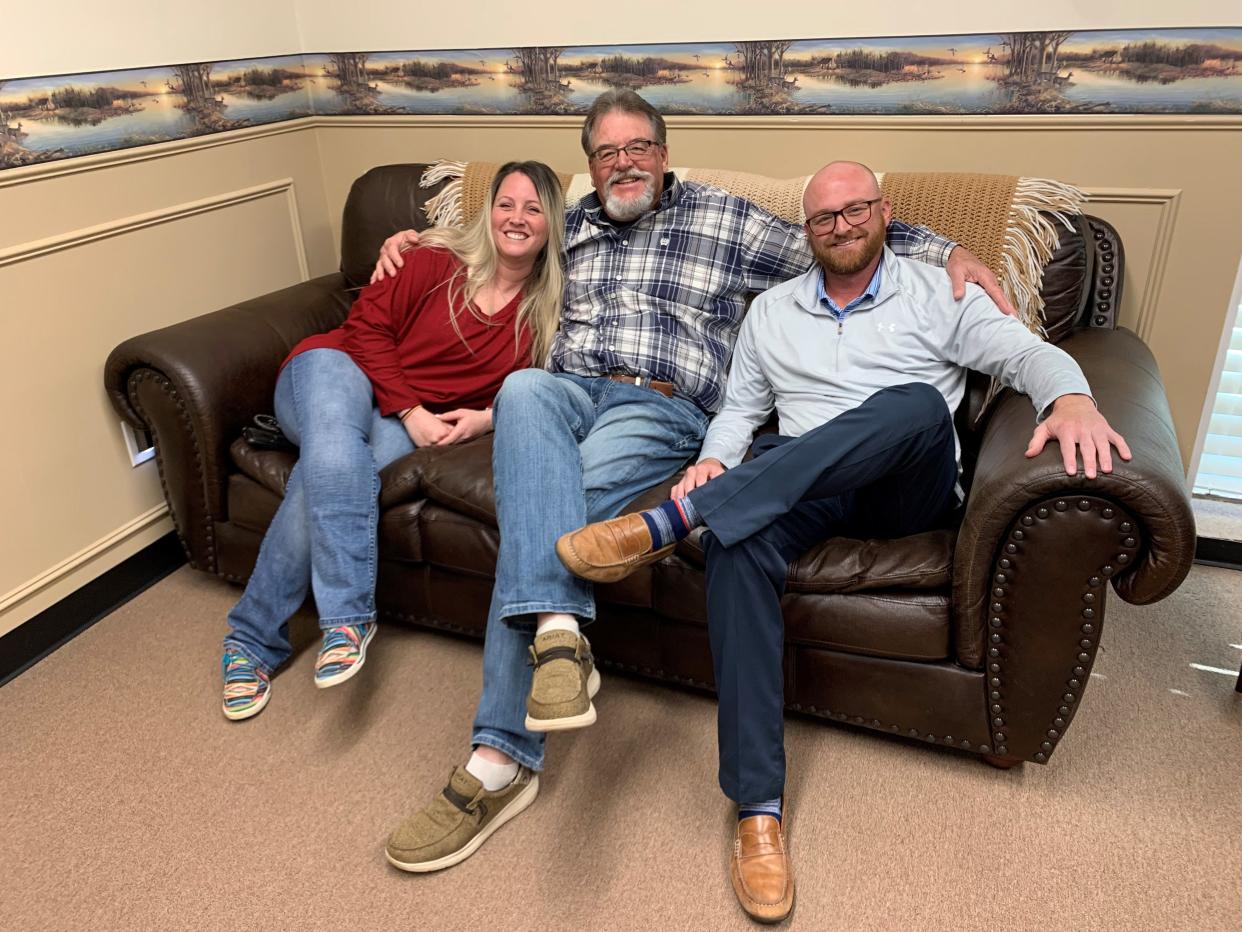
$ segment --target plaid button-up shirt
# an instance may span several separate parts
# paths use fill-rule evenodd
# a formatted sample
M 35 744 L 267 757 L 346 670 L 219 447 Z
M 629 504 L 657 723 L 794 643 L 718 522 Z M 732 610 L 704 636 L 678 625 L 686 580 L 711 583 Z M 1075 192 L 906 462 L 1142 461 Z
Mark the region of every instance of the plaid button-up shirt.
M 709 414 L 718 411 L 722 400 L 729 359 L 744 313 L 747 294 L 761 292 L 807 271 L 813 258 L 802 228 L 782 220 L 746 200 L 709 185 L 681 181 L 668 172 L 658 206 L 629 225 L 616 224 L 606 216 L 595 193 L 588 195 L 565 216 L 566 290 L 560 330 L 551 352 L 549 369 L 586 376 L 627 374 L 670 383 Z M 892 221 L 887 242 L 895 253 L 942 266 L 956 244 L 926 229 Z

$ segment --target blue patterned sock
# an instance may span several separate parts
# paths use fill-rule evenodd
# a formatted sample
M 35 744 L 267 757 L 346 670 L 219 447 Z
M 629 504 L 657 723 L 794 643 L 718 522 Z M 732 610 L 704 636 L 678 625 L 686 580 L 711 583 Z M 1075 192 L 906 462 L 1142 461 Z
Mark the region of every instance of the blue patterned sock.
M 761 815 L 769 815 L 775 817 L 779 823 L 782 818 L 782 797 L 777 798 L 762 802 L 738 803 L 738 821 L 749 817 Z
M 653 549 L 660 549 L 684 538 L 695 528 L 703 523 L 688 498 L 670 499 L 657 507 L 640 513 L 650 532 L 653 542 Z

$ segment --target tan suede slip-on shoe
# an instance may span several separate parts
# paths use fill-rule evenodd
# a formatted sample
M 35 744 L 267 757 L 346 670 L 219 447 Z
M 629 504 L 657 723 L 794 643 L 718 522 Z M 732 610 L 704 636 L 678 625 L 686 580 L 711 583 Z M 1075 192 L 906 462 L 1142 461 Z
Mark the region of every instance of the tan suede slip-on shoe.
M 405 820 L 392 832 L 386 844 L 385 857 L 395 867 L 408 872 L 431 872 L 452 866 L 468 858 L 500 827 L 530 805 L 538 794 L 538 775 L 521 766 L 512 784 L 494 792 L 484 791 L 482 783 L 461 765 L 453 770 L 446 788 L 430 804 Z
M 742 819 L 738 823 L 730 865 L 731 880 L 736 895 L 742 907 L 751 918 L 764 923 L 782 922 L 792 911 L 795 891 L 793 871 L 781 822 L 772 816 L 760 815 Z
M 564 566 L 577 576 L 594 582 L 611 583 L 624 578 L 640 567 L 658 561 L 674 551 L 675 543 L 655 551 L 648 526 L 639 514 L 627 514 L 607 521 L 597 522 L 561 536 L 556 543 L 556 552 Z
M 552 630 L 536 636 L 534 644 L 529 651 L 535 668 L 527 704 L 526 729 L 537 732 L 552 732 L 586 727 L 596 722 L 596 712 L 592 702 L 600 687 L 600 676 L 594 665 L 589 643 L 585 637 L 565 630 Z

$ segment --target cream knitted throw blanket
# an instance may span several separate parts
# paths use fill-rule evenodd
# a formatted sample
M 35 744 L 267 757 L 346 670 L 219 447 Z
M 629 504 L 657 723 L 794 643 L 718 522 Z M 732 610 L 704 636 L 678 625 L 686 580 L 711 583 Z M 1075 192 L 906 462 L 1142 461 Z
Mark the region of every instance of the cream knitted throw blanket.
M 901 172 L 878 174 L 883 192 L 893 201 L 894 215 L 908 223 L 926 226 L 968 248 L 996 274 L 1006 294 L 1029 329 L 1042 334 L 1043 302 L 1041 295 L 1043 268 L 1060 243 L 1054 220 L 1071 229 L 1067 216 L 1079 214 L 1086 195 L 1072 186 L 1054 180 L 989 174 Z M 497 163 L 440 161 L 425 170 L 421 183 L 425 188 L 448 179 L 448 185 L 425 205 L 429 221 L 435 225 L 458 225 L 469 221 L 484 206 Z M 675 168 L 674 172 L 683 179 L 709 184 L 752 201 L 782 219 L 799 224 L 805 221 L 801 198 L 810 176 L 779 179 L 735 171 Z M 558 175 L 570 207 L 592 190 L 589 175 Z

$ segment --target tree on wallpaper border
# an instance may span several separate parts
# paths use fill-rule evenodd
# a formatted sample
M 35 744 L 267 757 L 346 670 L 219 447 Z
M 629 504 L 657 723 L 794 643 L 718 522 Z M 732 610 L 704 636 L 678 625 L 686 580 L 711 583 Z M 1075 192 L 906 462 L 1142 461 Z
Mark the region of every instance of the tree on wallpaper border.
M 733 81 L 745 100 L 742 112 L 777 114 L 830 112 L 830 108 L 824 105 L 814 105 L 796 102 L 793 96 L 797 88 L 798 76 L 788 77 L 785 55 L 794 44 L 792 40 L 737 42 L 734 47 L 740 57 L 740 80 Z M 810 63 L 801 63 L 810 68 Z
M 330 54 L 325 71 L 328 76 L 336 79 L 338 83 L 338 92 L 348 100 L 347 112 L 369 114 L 392 114 L 404 112 L 401 108 L 386 106 L 379 102 L 379 90 L 377 86 L 370 83 L 370 74 L 367 67 L 368 54 L 356 52 Z
M 213 62 L 201 62 L 173 66 L 172 70 L 180 83 L 172 85 L 173 92 L 181 95 L 185 102 L 180 106 L 194 118 L 196 126 L 195 132 L 215 132 L 239 128 L 250 124 L 250 120 L 229 119 L 223 115 L 225 104 L 223 98 L 217 98 L 211 76 Z
M 518 90 L 527 97 L 526 109 L 539 113 L 552 114 L 576 113 L 582 110 L 567 99 L 565 91 L 573 85 L 568 81 L 563 81 L 559 66 L 559 59 L 568 47 L 529 47 L 512 49 L 515 66 L 510 69 L 522 75 L 522 82 Z

